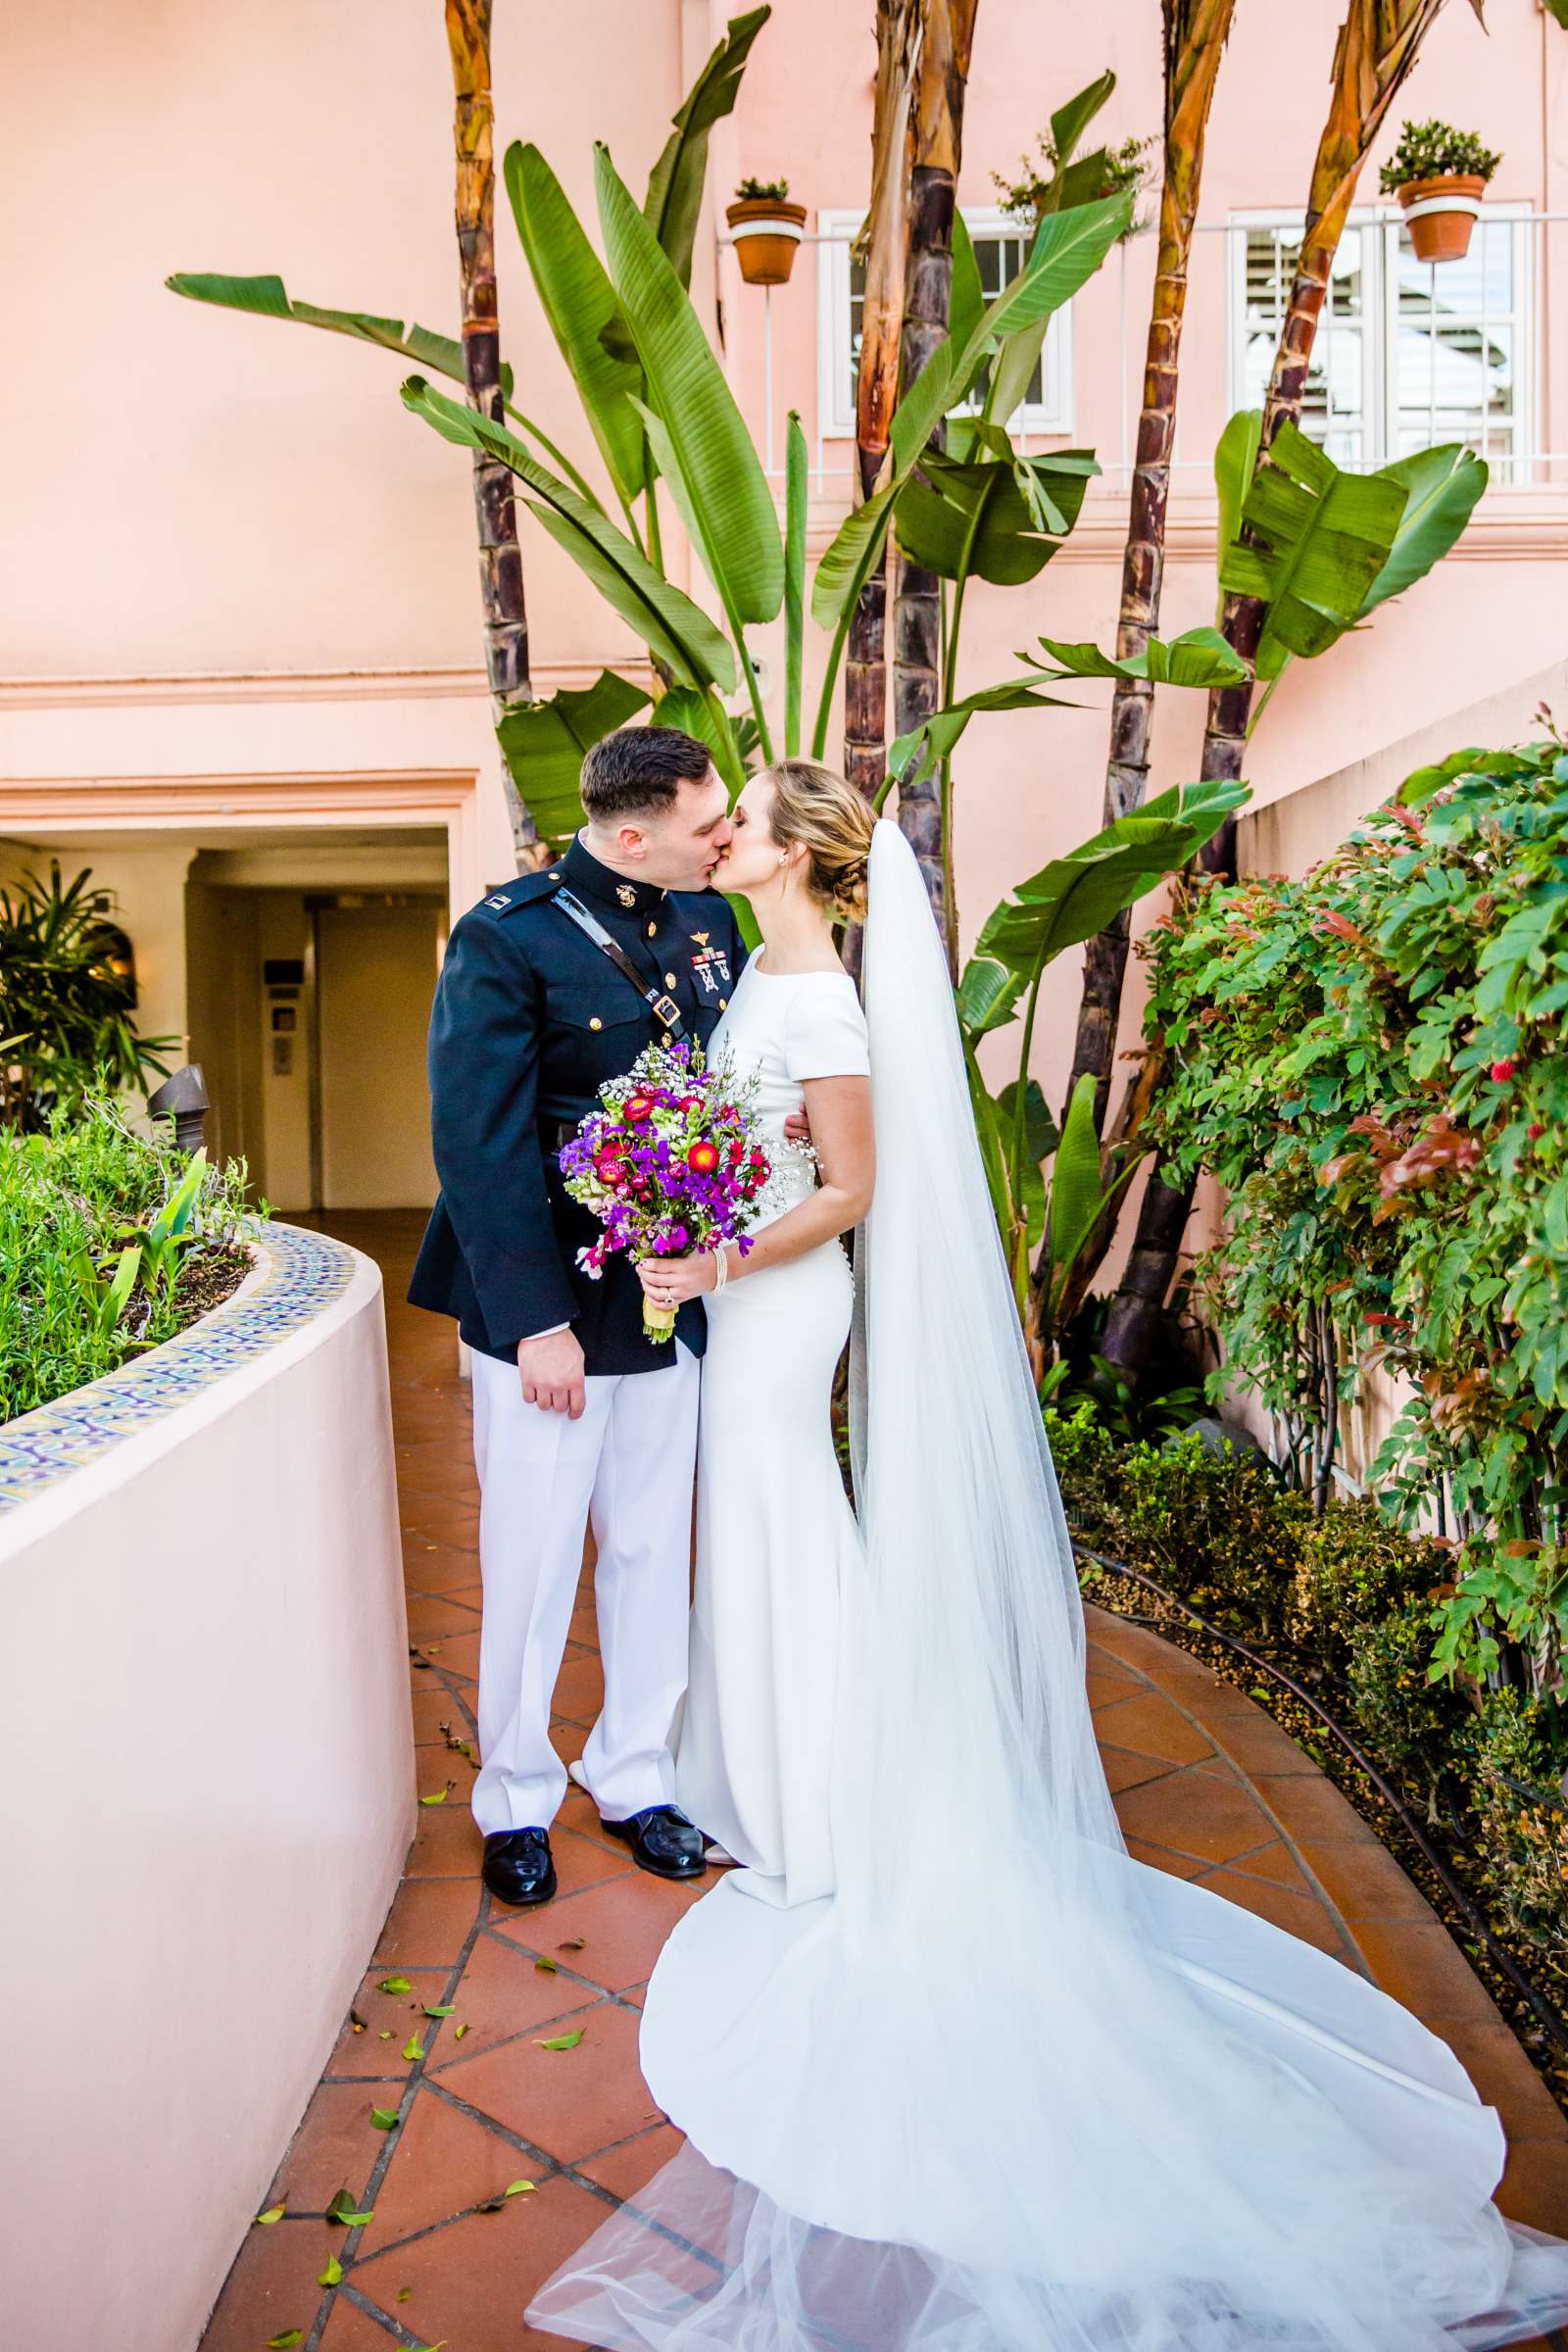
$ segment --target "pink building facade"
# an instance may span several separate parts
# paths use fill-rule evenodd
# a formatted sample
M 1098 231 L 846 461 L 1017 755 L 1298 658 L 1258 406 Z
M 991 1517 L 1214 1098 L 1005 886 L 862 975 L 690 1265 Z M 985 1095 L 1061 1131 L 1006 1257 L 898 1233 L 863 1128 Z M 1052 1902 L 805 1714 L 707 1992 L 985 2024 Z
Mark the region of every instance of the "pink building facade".
M 9 217 L 30 223 L 6 265 L 19 352 L 1 392 L 9 561 L 0 590 L 0 880 L 57 858 L 115 889 L 137 954 L 144 1024 L 207 1066 L 221 1149 L 246 1151 L 261 1186 L 281 1208 L 412 1204 L 428 1198 L 419 1034 L 447 921 L 512 866 L 483 677 L 467 462 L 401 409 L 395 356 L 177 300 L 162 284 L 172 270 L 276 271 L 296 297 L 452 328 L 457 315 L 448 56 L 434 0 L 208 10 L 66 0 L 58 12 L 14 11 L 4 29 Z M 1320 786 L 1434 725 L 1472 741 L 1468 715 L 1561 661 L 1568 553 L 1568 36 L 1535 0 L 1491 0 L 1489 34 L 1458 0 L 1441 16 L 1365 178 L 1322 333 L 1308 420 L 1343 466 L 1374 465 L 1427 442 L 1469 439 L 1493 476 L 1458 552 L 1366 630 L 1287 675 L 1258 728 L 1251 779 L 1273 864 L 1319 853 Z M 780 489 L 785 412 L 800 411 L 811 455 L 811 550 L 824 546 L 849 504 L 856 293 L 848 244 L 867 197 L 874 49 L 868 5 L 775 0 L 732 117 L 715 129 L 692 289 Z M 1212 118 L 1186 334 L 1164 633 L 1213 617 L 1216 511 L 1210 455 L 1226 416 L 1257 399 L 1323 113 L 1339 9 L 1327 0 L 1289 13 L 1241 0 Z M 1029 588 L 971 592 L 960 690 L 1001 679 L 1040 634 L 1111 643 L 1153 250 L 1134 237 L 1057 319 L 1014 433 L 1029 447 L 1093 447 L 1103 469 L 1065 547 Z M 496 0 L 497 142 L 537 140 L 590 224 L 595 137 L 638 189 L 727 13 L 710 0 L 612 0 L 554 22 Z M 1107 65 L 1118 74 L 1104 134 L 1148 136 L 1160 122 L 1159 14 L 1150 0 L 1060 12 L 984 0 L 968 95 L 960 202 L 994 284 L 1023 250 L 997 194 L 1058 104 Z M 1075 709 L 986 719 L 970 730 L 957 764 L 957 895 L 966 942 L 1007 887 L 1098 825 L 1107 732 L 1102 689 L 1086 686 Z M 1504 152 L 1468 262 L 1434 272 L 1415 263 L 1375 172 L 1403 116 L 1447 118 Z M 523 519 L 534 691 L 587 683 L 606 664 L 642 678 L 643 655 L 562 554 Z M 503 338 L 523 407 L 597 479 L 597 460 L 502 202 L 498 224 Z M 770 294 L 742 285 L 722 208 L 742 173 L 787 177 L 808 220 L 792 283 Z M 1078 976 L 1071 957 L 1054 972 L 1039 1028 L 1039 1074 L 1054 1098 L 1069 1055 Z M 1154 784 L 1195 774 L 1201 700 L 1165 693 L 1156 719 Z

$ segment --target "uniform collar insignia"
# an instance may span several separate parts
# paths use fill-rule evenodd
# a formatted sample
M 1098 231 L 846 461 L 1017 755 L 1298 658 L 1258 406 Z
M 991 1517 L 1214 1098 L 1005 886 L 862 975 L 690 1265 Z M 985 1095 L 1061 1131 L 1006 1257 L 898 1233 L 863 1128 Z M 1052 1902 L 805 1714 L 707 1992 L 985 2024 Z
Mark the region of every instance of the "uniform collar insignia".
M 662 890 L 619 874 L 593 856 L 578 837 L 572 841 L 560 864 L 566 882 L 581 898 L 602 909 L 619 912 L 659 912 L 666 896 Z

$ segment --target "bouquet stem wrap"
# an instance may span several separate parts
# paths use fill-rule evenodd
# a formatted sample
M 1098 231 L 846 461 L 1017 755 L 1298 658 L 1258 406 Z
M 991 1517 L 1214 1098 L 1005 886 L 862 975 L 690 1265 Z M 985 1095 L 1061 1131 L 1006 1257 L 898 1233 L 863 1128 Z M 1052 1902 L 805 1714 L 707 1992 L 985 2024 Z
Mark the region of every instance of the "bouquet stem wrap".
M 634 1264 L 700 1253 L 735 1242 L 744 1256 L 751 1246 L 748 1232 L 773 1212 L 777 1191 L 772 1145 L 763 1139 L 756 1107 L 757 1079 L 738 1082 L 728 1060 L 710 1064 L 701 1047 L 684 1040 L 676 1046 L 646 1048 L 627 1074 L 600 1088 L 600 1107 L 588 1114 L 558 1157 L 566 1191 L 599 1218 L 605 1230 L 577 1255 L 579 1268 L 597 1281 L 611 1252 L 622 1251 Z M 658 1305 L 644 1293 L 643 1328 L 651 1344 L 665 1345 L 674 1334 L 677 1310 Z

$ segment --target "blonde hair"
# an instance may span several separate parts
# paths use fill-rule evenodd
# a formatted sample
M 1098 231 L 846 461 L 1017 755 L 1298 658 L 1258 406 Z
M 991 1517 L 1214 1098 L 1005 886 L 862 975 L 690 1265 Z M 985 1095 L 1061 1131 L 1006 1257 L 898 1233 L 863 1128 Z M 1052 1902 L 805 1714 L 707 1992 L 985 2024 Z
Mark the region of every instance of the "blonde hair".
M 846 923 L 865 920 L 869 850 L 876 817 L 871 804 L 845 778 L 824 765 L 799 759 L 785 759 L 763 770 L 774 789 L 768 818 L 772 839 L 781 848 L 805 844 L 807 884 L 812 896 Z

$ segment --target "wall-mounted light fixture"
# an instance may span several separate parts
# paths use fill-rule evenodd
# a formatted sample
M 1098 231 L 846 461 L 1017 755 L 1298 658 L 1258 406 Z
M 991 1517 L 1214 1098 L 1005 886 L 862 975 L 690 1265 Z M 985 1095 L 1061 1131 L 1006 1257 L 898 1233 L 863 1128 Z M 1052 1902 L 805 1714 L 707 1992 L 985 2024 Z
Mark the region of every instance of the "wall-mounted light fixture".
M 134 1009 L 139 999 L 133 947 L 128 935 L 118 925 L 104 923 L 97 927 L 95 937 L 98 953 L 91 968 L 94 976 L 115 986 L 122 995 L 127 1009 Z

